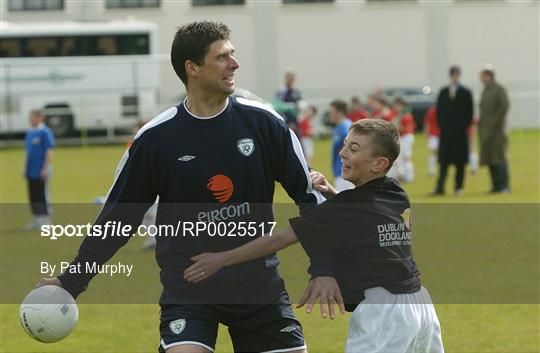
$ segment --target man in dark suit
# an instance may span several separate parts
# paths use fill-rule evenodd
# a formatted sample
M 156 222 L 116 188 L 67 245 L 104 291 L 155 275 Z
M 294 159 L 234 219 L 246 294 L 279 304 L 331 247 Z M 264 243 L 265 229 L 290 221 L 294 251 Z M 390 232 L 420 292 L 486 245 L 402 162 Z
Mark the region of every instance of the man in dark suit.
M 449 71 L 451 84 L 440 91 L 437 101 L 437 121 L 440 128 L 439 163 L 439 176 L 434 195 L 440 195 L 444 194 L 444 188 L 447 172 L 449 165 L 454 164 L 456 168 L 455 183 L 455 194 L 459 196 L 463 194 L 464 177 L 465 166 L 468 161 L 469 147 L 467 134 L 467 130 L 472 121 L 473 115 L 473 100 L 471 91 L 459 83 L 461 72 L 459 66 L 452 66 Z

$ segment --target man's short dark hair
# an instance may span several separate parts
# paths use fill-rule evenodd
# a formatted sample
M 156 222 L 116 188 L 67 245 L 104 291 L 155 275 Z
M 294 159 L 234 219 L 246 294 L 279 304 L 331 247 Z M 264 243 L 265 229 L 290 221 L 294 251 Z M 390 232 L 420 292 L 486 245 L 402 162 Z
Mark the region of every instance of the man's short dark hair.
M 372 151 L 374 157 L 384 157 L 389 160 L 389 164 L 385 171 L 386 173 L 390 169 L 400 153 L 399 133 L 395 125 L 382 119 L 362 119 L 352 124 L 348 131 L 356 134 L 370 136 L 372 143 Z
M 338 99 L 331 101 L 330 105 L 339 112 L 344 113 L 342 114 L 346 115 L 348 111 L 347 103 L 345 101 Z
M 172 65 L 176 73 L 185 85 L 189 84 L 185 67 L 185 62 L 189 60 L 199 65 L 204 65 L 204 58 L 208 52 L 210 44 L 218 40 L 226 40 L 230 39 L 230 29 L 224 24 L 220 22 L 205 21 L 193 22 L 179 27 L 174 37 L 171 49 L 171 59 Z
M 461 70 L 459 66 L 455 65 L 453 66 L 451 66 L 449 70 L 449 75 L 452 76 L 455 74 L 461 74 Z

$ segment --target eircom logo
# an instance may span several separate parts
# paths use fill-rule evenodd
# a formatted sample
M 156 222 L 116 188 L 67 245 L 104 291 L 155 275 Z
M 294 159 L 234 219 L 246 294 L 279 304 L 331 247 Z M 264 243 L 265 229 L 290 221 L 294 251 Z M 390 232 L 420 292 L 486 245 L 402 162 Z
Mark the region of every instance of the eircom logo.
M 221 203 L 225 203 L 230 199 L 232 195 L 234 190 L 234 186 L 232 180 L 228 177 L 224 175 L 219 174 L 212 177 L 209 181 L 207 185 L 208 190 L 212 192 L 214 197 Z

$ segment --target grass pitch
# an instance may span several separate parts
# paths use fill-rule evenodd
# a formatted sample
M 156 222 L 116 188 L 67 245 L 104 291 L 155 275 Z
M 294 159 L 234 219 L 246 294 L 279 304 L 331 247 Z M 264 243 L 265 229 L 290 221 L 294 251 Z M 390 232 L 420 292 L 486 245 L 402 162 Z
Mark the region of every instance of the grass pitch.
M 464 197 L 427 197 L 436 180 L 427 176 L 427 151 L 424 137 L 418 134 L 415 149 L 416 182 L 404 185 L 414 203 L 415 223 L 413 250 L 422 274 L 422 279 L 437 303 L 437 311 L 441 322 L 446 352 L 511 352 L 520 353 L 539 352 L 540 316 L 539 294 L 540 242 L 539 214 L 540 188 L 539 131 L 514 131 L 511 137 L 510 154 L 512 195 L 503 196 L 483 195 L 489 188 L 489 179 L 485 167 L 475 176 L 467 175 Z M 18 321 L 18 303 L 41 276 L 34 262 L 39 258 L 71 260 L 80 240 L 75 240 L 60 247 L 48 240 L 37 241 L 37 234 L 17 231 L 30 215 L 26 205 L 26 185 L 22 175 L 24 155 L 21 149 L 0 151 L 0 199 L 2 203 L 0 226 L 1 263 L 0 352 L 155 352 L 159 341 L 159 307 L 154 304 L 90 304 L 93 298 L 109 294 L 111 289 L 108 276 L 98 276 L 79 300 L 79 322 L 74 332 L 63 341 L 53 344 L 43 344 L 34 341 L 24 333 Z M 113 179 L 115 166 L 124 150 L 123 146 L 58 148 L 55 153 L 51 192 L 53 201 L 59 203 L 91 203 L 95 197 L 106 194 Z M 332 322 L 321 319 L 317 312 L 308 315 L 302 310 L 295 310 L 303 325 L 310 352 L 330 353 L 343 351 L 349 315 L 340 316 Z M 159 293 L 160 286 L 153 254 L 139 251 L 143 239 L 134 238 L 112 260 L 134 263 L 138 276 L 125 285 L 127 291 Z M 307 261 L 298 245 L 279 253 L 282 263 L 280 267 L 293 298 L 304 289 L 307 279 L 305 272 Z M 312 163 L 314 168 L 330 176 L 329 140 L 321 140 L 316 145 L 316 158 Z M 226 329 L 221 327 L 215 352 L 232 352 L 232 347 Z M 278 187 L 275 202 L 288 202 L 288 196 Z M 447 192 L 452 189 L 452 173 L 447 183 Z

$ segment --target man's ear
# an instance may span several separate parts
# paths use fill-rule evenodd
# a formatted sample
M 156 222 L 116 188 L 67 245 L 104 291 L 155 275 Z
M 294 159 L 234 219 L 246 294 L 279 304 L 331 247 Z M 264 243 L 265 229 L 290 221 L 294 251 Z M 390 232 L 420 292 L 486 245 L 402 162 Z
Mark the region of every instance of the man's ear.
M 195 63 L 190 60 L 186 60 L 185 64 L 185 68 L 187 76 L 197 76 L 199 70 L 199 66 Z

